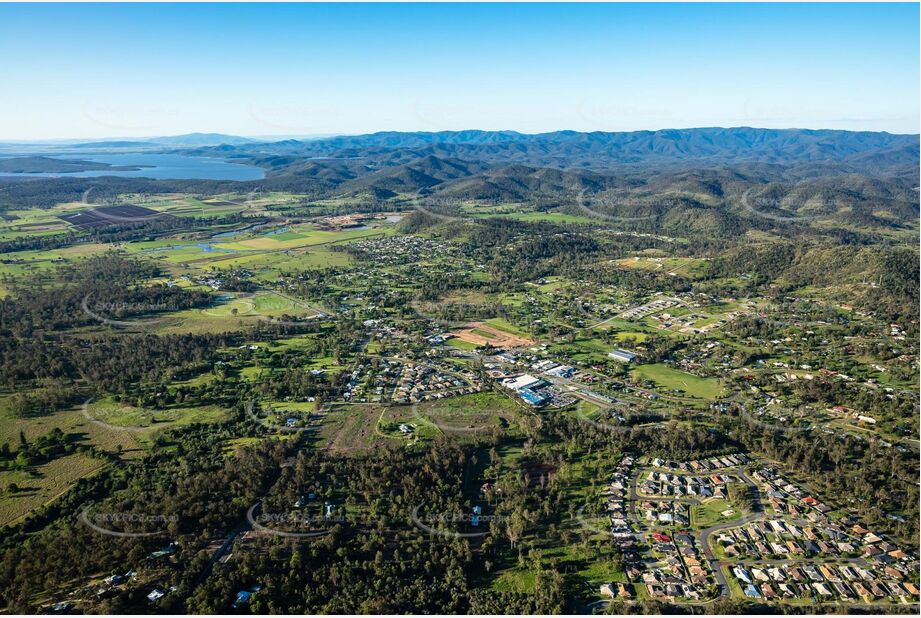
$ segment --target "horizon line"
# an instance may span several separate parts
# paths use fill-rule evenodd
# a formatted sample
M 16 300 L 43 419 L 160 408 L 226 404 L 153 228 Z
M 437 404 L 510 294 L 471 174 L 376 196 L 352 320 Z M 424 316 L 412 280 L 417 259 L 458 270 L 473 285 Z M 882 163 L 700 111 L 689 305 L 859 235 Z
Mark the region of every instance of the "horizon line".
M 765 131 L 798 131 L 884 134 L 896 136 L 921 136 L 919 132 L 903 133 L 879 130 L 800 127 L 789 127 L 777 128 L 746 125 L 735 125 L 729 126 L 711 125 L 709 126 L 675 127 L 613 131 L 567 129 L 563 128 L 546 131 L 526 132 L 513 129 L 483 129 L 475 128 L 432 130 L 384 130 L 365 132 L 342 132 L 307 134 L 258 134 L 228 133 L 221 131 L 193 131 L 182 133 L 171 133 L 140 136 L 71 137 L 21 138 L 7 139 L 0 136 L 0 144 L 25 144 L 88 143 L 118 141 L 139 141 L 199 135 L 219 135 L 227 137 L 254 140 L 318 140 L 342 137 L 357 137 L 393 133 L 433 135 L 437 134 L 470 132 L 515 134 L 525 136 L 537 136 L 557 133 L 596 134 L 658 133 L 672 131 L 729 130 L 749 129 Z

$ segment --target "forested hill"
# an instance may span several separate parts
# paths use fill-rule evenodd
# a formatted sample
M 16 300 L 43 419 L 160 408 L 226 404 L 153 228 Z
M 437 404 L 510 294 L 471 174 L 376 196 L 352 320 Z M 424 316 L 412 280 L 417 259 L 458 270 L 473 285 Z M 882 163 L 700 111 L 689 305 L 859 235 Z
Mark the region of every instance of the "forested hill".
M 225 154 L 284 154 L 298 156 L 321 156 L 378 158 L 388 152 L 411 150 L 422 156 L 429 155 L 484 161 L 518 162 L 565 167 L 592 167 L 622 164 L 642 164 L 754 162 L 783 164 L 808 163 L 848 164 L 862 168 L 886 168 L 917 164 L 919 160 L 919 136 L 871 132 L 793 129 L 784 130 L 738 127 L 734 128 L 708 128 L 626 132 L 591 132 L 561 131 L 538 134 L 526 134 L 510 131 L 382 132 L 367 135 L 343 136 L 307 141 L 291 140 L 200 149 Z

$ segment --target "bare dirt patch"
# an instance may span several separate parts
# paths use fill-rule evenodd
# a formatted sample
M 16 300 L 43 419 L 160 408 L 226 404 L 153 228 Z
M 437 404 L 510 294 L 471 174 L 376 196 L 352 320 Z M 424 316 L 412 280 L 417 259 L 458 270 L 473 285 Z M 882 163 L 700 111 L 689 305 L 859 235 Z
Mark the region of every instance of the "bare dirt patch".
M 500 348 L 511 348 L 526 347 L 534 345 L 534 341 L 529 339 L 511 334 L 495 328 L 482 322 L 473 322 L 463 328 L 449 334 L 461 340 L 480 346 L 488 344 Z

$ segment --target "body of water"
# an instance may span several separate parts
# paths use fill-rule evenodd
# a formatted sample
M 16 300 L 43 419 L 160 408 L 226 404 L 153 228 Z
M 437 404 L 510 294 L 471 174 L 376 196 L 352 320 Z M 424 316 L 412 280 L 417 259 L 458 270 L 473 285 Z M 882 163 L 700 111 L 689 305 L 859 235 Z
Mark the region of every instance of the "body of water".
M 214 234 L 210 237 L 211 239 L 224 238 L 230 238 L 238 236 L 251 231 L 274 225 L 271 223 L 264 223 L 262 224 L 258 224 L 250 225 L 240 229 Z M 280 233 L 280 230 L 273 230 L 265 234 L 270 235 Z M 287 226 L 283 230 L 287 231 Z
M 154 253 L 195 248 L 207 253 L 213 252 L 228 253 L 238 253 L 239 251 L 235 249 L 221 248 L 213 246 L 207 243 L 196 243 L 194 244 L 172 245 L 160 247 L 143 249 L 144 252 L 150 253 Z
M 66 156 L 52 156 L 48 158 L 68 160 L 81 160 L 105 163 L 115 166 L 139 166 L 144 168 L 134 171 L 114 171 L 105 169 L 67 173 L 38 173 L 32 174 L 0 173 L 0 176 L 15 177 L 95 177 L 103 176 L 138 177 L 157 179 L 194 179 L 246 181 L 263 179 L 265 175 L 263 169 L 250 165 L 231 163 L 222 159 L 169 154 L 132 153 L 128 154 L 101 154 L 89 153 L 84 155 L 70 154 Z

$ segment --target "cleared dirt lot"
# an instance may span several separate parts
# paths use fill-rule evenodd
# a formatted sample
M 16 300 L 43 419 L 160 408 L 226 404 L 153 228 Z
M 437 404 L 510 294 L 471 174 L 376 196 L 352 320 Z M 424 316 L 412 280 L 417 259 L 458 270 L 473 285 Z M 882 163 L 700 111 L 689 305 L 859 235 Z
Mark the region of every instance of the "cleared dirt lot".
M 534 341 L 523 337 L 517 336 L 495 328 L 482 322 L 473 322 L 463 328 L 449 334 L 461 340 L 480 346 L 489 344 L 495 347 L 506 348 L 510 348 L 525 347 L 534 345 Z

